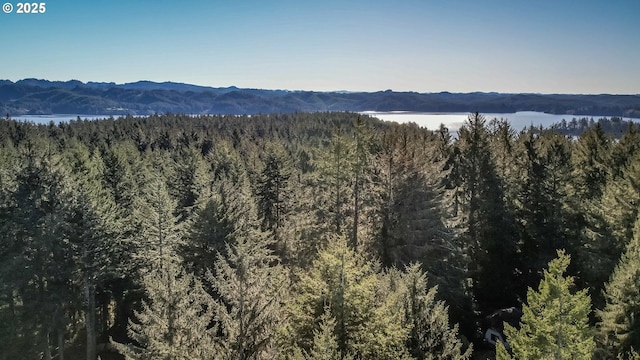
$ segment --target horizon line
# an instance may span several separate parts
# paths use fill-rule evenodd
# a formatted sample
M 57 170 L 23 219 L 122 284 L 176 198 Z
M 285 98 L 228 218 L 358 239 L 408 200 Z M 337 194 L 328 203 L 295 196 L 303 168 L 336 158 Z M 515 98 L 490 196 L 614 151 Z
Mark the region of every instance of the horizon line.
M 633 94 L 631 93 L 608 93 L 604 92 L 598 93 L 580 93 L 538 92 L 512 92 L 490 91 L 477 90 L 464 92 L 460 91 L 443 90 L 439 91 L 423 92 L 412 90 L 397 90 L 389 89 L 369 91 L 361 90 L 348 90 L 344 89 L 336 90 L 316 90 L 296 89 L 274 88 L 244 87 L 240 87 L 236 85 L 220 86 L 205 85 L 168 80 L 162 81 L 147 80 L 143 79 L 130 82 L 124 82 L 120 83 L 113 81 L 109 82 L 105 81 L 83 81 L 78 79 L 60 80 L 56 80 L 42 79 L 34 77 L 29 77 L 17 80 L 5 79 L 0 79 L 0 81 L 7 81 L 13 84 L 23 81 L 33 80 L 54 83 L 60 83 L 79 82 L 86 86 L 91 83 L 100 84 L 111 84 L 115 86 L 122 86 L 145 82 L 156 84 L 171 84 L 192 86 L 196 87 L 214 89 L 227 89 L 234 88 L 240 90 L 254 90 L 296 92 L 335 93 L 381 93 L 385 92 L 400 93 L 429 94 L 441 94 L 445 93 L 454 94 L 489 94 L 512 95 L 559 95 L 592 96 L 608 95 L 613 96 L 640 96 L 640 93 Z

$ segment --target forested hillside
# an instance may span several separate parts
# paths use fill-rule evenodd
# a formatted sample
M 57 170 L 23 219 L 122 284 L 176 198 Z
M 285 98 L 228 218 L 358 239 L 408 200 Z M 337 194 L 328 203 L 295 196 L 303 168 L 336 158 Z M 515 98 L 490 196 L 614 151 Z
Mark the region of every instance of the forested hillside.
M 32 79 L 26 79 L 15 82 L 0 79 L 0 113 L 16 117 L 23 115 L 55 114 L 118 115 L 124 114 L 147 115 L 158 113 L 215 114 L 246 114 L 330 111 L 397 111 L 436 112 L 460 112 L 479 111 L 487 113 L 514 113 L 520 111 L 534 111 L 555 114 L 602 116 L 619 116 L 640 118 L 640 95 L 626 95 L 532 94 L 488 93 L 477 92 L 469 93 L 432 93 L 402 92 L 389 90 L 372 92 L 330 92 L 251 89 L 233 87 L 217 88 L 170 82 L 160 83 L 145 81 L 124 84 L 71 81 L 52 81 Z
M 524 310 L 520 326 L 506 326 L 509 344 L 498 347 L 498 358 L 633 358 L 640 345 L 640 219 L 640 131 L 633 123 L 617 141 L 596 124 L 575 139 L 550 128 L 515 132 L 507 123 L 472 114 L 455 139 L 443 128 L 434 132 L 409 124 L 385 123 L 371 117 L 345 112 L 241 116 L 189 116 L 172 114 L 39 125 L 0 119 L 0 360 L 9 359 L 155 359 L 467 359 L 494 356 L 493 348 L 482 340 L 488 325 L 496 311 L 513 307 Z

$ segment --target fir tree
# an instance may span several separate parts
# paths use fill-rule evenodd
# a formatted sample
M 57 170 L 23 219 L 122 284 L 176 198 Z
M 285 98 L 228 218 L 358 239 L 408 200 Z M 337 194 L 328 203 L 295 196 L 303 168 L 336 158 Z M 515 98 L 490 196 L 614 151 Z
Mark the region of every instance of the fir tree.
M 19 149 L 20 166 L 15 173 L 15 185 L 5 196 L 0 243 L 0 281 L 4 299 L 0 303 L 0 307 L 4 308 L 6 303 L 9 309 L 9 317 L 2 322 L 9 324 L 8 338 L 3 339 L 0 351 L 10 354 L 15 351 L 14 357 L 41 357 L 51 359 L 54 354 L 52 340 L 57 335 L 64 338 L 69 319 L 77 314 L 79 303 L 73 280 L 75 268 L 69 245 L 68 211 L 70 203 L 70 183 L 52 143 L 44 139 L 30 138 Z M 13 346 L 5 348 L 9 343 Z
M 635 156 L 629 157 L 625 163 L 625 167 L 620 171 L 620 175 L 612 181 L 608 182 L 605 188 L 600 206 L 603 216 L 611 228 L 611 233 L 615 241 L 613 245 L 621 252 L 629 241 L 633 236 L 634 224 L 638 214 L 638 209 L 640 206 L 640 154 L 636 154 Z
M 339 360 L 343 359 L 342 355 L 339 349 L 336 337 L 334 333 L 336 324 L 335 318 L 331 317 L 329 309 L 326 309 L 320 319 L 320 326 L 318 330 L 314 331 L 313 344 L 309 352 L 305 357 L 306 359 L 321 360 Z
M 361 223 L 365 222 L 360 218 L 367 214 L 364 212 L 367 202 L 367 198 L 366 194 L 371 192 L 367 191 L 370 183 L 368 174 L 371 166 L 372 149 L 374 141 L 373 134 L 365 121 L 359 115 L 354 125 L 353 156 L 354 157 L 352 167 L 353 177 L 353 223 L 350 238 L 350 243 L 353 248 L 357 250 L 364 239 L 359 239 Z
M 633 237 L 621 258 L 608 283 L 605 287 L 605 297 L 606 303 L 604 309 L 597 312 L 600 321 L 598 325 L 599 336 L 598 340 L 611 357 L 627 352 L 640 348 L 640 265 L 638 261 L 640 254 L 640 218 L 637 219 Z
M 590 298 L 586 290 L 574 291 L 574 279 L 564 275 L 571 258 L 562 251 L 558 251 L 558 257 L 550 262 L 537 291 L 530 288 L 527 294 L 527 304 L 523 305 L 523 315 L 519 330 L 505 323 L 505 333 L 509 344 L 513 352 L 513 358 L 507 353 L 502 343 L 497 343 L 497 359 L 525 359 L 529 360 L 546 359 L 581 359 L 586 360 L 591 359 L 595 345 L 591 328 L 589 326 L 589 314 L 591 310 Z
M 516 257 L 515 222 L 504 202 L 504 197 L 501 190 L 500 180 L 496 174 L 495 167 L 490 151 L 488 133 L 483 116 L 477 113 L 469 116 L 468 120 L 459 132 L 459 139 L 456 144 L 457 154 L 451 178 L 456 184 L 453 215 L 460 219 L 457 228 L 460 240 L 468 257 L 468 268 L 469 276 L 472 280 L 472 290 L 479 309 L 485 315 L 500 308 L 511 306 L 516 301 L 517 295 L 514 271 Z
M 604 132 L 601 126 L 598 124 L 583 133 L 575 144 L 571 159 L 573 167 L 571 185 L 567 194 L 567 203 L 569 210 L 570 221 L 568 227 L 571 250 L 577 260 L 574 266 L 581 275 L 579 279 L 581 286 L 589 289 L 595 308 L 601 308 L 604 304 L 602 291 L 614 268 L 630 236 L 623 238 L 619 235 L 632 230 L 635 208 L 630 211 L 627 200 L 634 201 L 634 191 L 623 195 L 624 200 L 618 206 L 616 198 L 620 196 L 620 185 L 624 186 L 622 181 L 611 181 L 610 166 L 611 140 Z
M 143 301 L 141 310 L 135 312 L 134 319 L 129 322 L 129 336 L 135 343 L 124 344 L 112 342 L 116 349 L 128 359 L 137 360 L 149 360 L 164 359 L 168 360 L 219 359 L 218 350 L 215 346 L 214 337 L 216 329 L 210 326 L 213 315 L 213 302 L 211 298 L 204 290 L 200 282 L 191 275 L 181 270 L 178 263 L 172 262 L 166 262 L 162 268 L 155 268 L 150 272 L 144 275 L 143 283 L 149 300 Z
M 280 243 L 282 239 L 281 232 L 288 214 L 291 206 L 290 201 L 291 196 L 289 182 L 292 172 L 292 167 L 289 158 L 280 144 L 272 143 L 266 144 L 266 153 L 264 161 L 264 168 L 258 181 L 257 189 L 258 203 L 258 214 L 262 221 L 262 231 L 271 231 L 283 253 L 287 253 L 286 244 Z
M 353 161 L 353 151 L 352 144 L 343 132 L 338 130 L 333 137 L 325 155 L 325 159 L 320 165 L 320 192 L 315 195 L 321 197 L 316 201 L 322 205 L 317 207 L 317 213 L 318 221 L 328 226 L 327 232 L 331 234 L 337 234 L 337 235 L 349 233 L 350 225 L 350 199 L 352 192 L 349 186 Z
M 169 195 L 165 181 L 158 174 L 145 189 L 143 198 L 138 199 L 137 205 L 134 210 L 133 215 L 137 225 L 135 243 L 136 251 L 132 256 L 142 274 L 154 268 L 162 268 L 166 262 L 173 261 L 177 250 L 183 241 L 183 228 L 179 223 L 179 218 L 175 215 L 176 203 Z
M 281 313 L 282 303 L 287 290 L 287 281 L 284 270 L 269 248 L 269 239 L 259 233 L 253 232 L 244 237 L 237 238 L 234 243 L 227 243 L 225 252 L 219 254 L 209 281 L 215 291 L 214 320 L 219 329 L 215 340 L 220 349 L 217 359 L 271 359 L 277 355 L 274 335 L 279 329 L 284 320 Z
M 404 324 L 410 331 L 407 343 L 408 352 L 417 360 L 430 359 L 470 359 L 472 351 L 471 346 L 463 351 L 463 345 L 458 338 L 458 325 L 452 327 L 449 323 L 448 307 L 441 301 L 436 300 L 437 287 L 427 288 L 427 277 L 418 264 L 412 264 L 407 267 L 403 276 L 403 280 L 406 290 L 404 297 Z
M 637 155 L 640 150 L 640 130 L 637 124 L 630 122 L 628 124 L 627 130 L 620 139 L 612 145 L 610 160 L 610 169 L 608 172 L 610 175 L 612 180 L 614 180 L 621 176 L 630 163 L 633 158 Z
M 184 147 L 173 153 L 174 158 L 170 168 L 170 173 L 168 187 L 169 192 L 177 202 L 176 214 L 180 222 L 190 220 L 197 211 L 203 204 L 208 195 L 208 180 L 209 170 L 206 163 L 199 150 L 193 147 Z
M 334 318 L 336 323 L 334 332 L 339 350 L 342 354 L 350 353 L 359 358 L 396 359 L 405 356 L 404 342 L 407 334 L 401 323 L 402 317 L 402 309 L 399 291 L 392 276 L 380 274 L 379 264 L 368 261 L 361 252 L 356 252 L 347 245 L 347 240 L 343 237 L 337 237 L 329 240 L 309 269 L 301 274 L 294 290 L 294 298 L 288 307 L 293 342 L 306 351 L 310 351 L 313 345 L 314 334 L 320 327 L 319 320 L 326 310 L 330 312 L 329 317 Z
M 124 254 L 127 250 L 122 241 L 120 232 L 121 228 L 115 204 L 107 191 L 102 185 L 103 166 L 99 153 L 90 154 L 87 148 L 78 143 L 73 143 L 65 152 L 66 161 L 74 180 L 74 186 L 76 190 L 71 198 L 72 204 L 69 209 L 68 219 L 71 248 L 77 268 L 77 277 L 84 294 L 85 310 L 85 325 L 87 336 L 87 359 L 96 360 L 97 323 L 96 314 L 96 288 L 103 288 L 112 278 L 119 278 L 124 276 Z
M 213 177 L 210 181 L 206 193 L 210 197 L 202 199 L 202 204 L 193 216 L 193 220 L 189 225 L 186 237 L 187 241 L 180 247 L 180 254 L 184 257 L 187 267 L 191 269 L 196 276 L 203 279 L 212 262 L 216 259 L 219 252 L 224 253 L 226 249 L 226 244 L 234 244 L 239 239 L 248 237 L 259 230 L 259 225 L 255 203 L 253 198 L 247 173 L 236 152 L 223 145 L 221 149 L 217 149 L 209 156 L 212 163 L 212 168 Z
M 565 193 L 564 189 L 569 180 L 568 174 L 569 168 L 569 156 L 567 146 L 558 135 L 548 131 L 530 128 L 519 136 L 515 151 L 518 159 L 518 178 L 516 182 L 517 195 L 514 203 L 519 224 L 520 239 L 519 250 L 519 272 L 522 279 L 522 289 L 521 293 L 524 297 L 527 287 L 534 286 L 539 283 L 543 270 L 548 262 L 555 257 L 556 249 L 568 247 L 565 231 L 567 216 L 566 212 L 563 208 Z

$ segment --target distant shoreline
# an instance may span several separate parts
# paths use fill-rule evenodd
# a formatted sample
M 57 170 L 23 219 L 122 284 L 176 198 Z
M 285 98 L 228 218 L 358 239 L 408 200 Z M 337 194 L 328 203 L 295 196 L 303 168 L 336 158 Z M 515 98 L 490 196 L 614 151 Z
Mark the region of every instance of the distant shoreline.
M 141 82 L 119 85 L 107 83 L 58 82 L 31 79 L 14 82 L 0 80 L 0 114 L 11 114 L 15 119 L 30 114 L 97 114 L 88 116 L 100 116 L 104 114 L 116 116 L 127 114 L 146 115 L 170 113 L 181 114 L 227 114 L 231 115 L 309 112 L 353 111 L 432 113 L 442 114 L 479 112 L 488 113 L 510 114 L 526 111 L 577 117 L 584 116 L 619 116 L 627 118 L 640 118 L 640 95 L 603 95 L 470 93 L 426 93 L 383 91 L 373 92 L 333 92 L 244 89 L 235 87 L 219 88 L 198 87 L 190 84 Z
M 383 112 L 377 111 L 363 111 L 358 113 L 377 118 L 384 121 L 403 123 L 413 122 L 430 130 L 437 130 L 441 123 L 451 131 L 457 131 L 471 113 L 459 112 L 436 112 L 396 111 Z M 610 119 L 619 116 L 581 115 L 560 115 L 529 111 L 523 111 L 512 113 L 481 113 L 488 122 L 495 118 L 508 120 L 513 128 L 518 131 L 531 125 L 547 127 L 560 123 L 563 119 L 568 122 L 574 119 L 592 119 L 596 121 L 602 118 Z M 149 115 L 118 115 L 102 114 L 98 115 L 82 114 L 50 114 L 48 115 L 21 115 L 10 118 L 19 121 L 32 122 L 36 124 L 48 124 L 52 122 L 56 124 L 64 122 L 75 121 L 78 117 L 82 120 L 97 120 L 130 116 L 140 117 Z M 623 121 L 631 121 L 640 123 L 640 118 L 620 117 Z M 194 114 L 190 116 L 205 116 L 208 114 Z M 214 117 L 220 114 L 209 114 Z

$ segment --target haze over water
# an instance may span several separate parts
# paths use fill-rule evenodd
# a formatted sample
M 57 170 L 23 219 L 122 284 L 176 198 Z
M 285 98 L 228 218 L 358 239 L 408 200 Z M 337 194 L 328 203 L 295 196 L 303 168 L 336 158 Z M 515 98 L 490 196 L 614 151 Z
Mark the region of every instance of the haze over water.
M 431 113 L 409 112 L 398 111 L 392 112 L 379 112 L 369 111 L 364 113 L 382 120 L 400 123 L 407 123 L 412 122 L 422 127 L 432 130 L 437 130 L 441 123 L 451 131 L 457 131 L 468 118 L 469 113 Z M 563 119 L 569 122 L 574 118 L 578 119 L 585 118 L 592 118 L 596 121 L 605 116 L 563 114 L 559 115 L 530 111 L 524 111 L 513 113 L 480 113 L 486 118 L 487 122 L 495 118 L 508 120 L 514 130 L 519 131 L 530 126 L 539 127 L 539 126 L 548 127 L 554 124 L 560 123 Z M 640 123 L 640 119 L 622 117 L 625 121 L 629 120 Z
M 382 120 L 400 123 L 415 123 L 419 126 L 432 130 L 437 130 L 443 123 L 451 132 L 456 132 L 467 119 L 470 113 L 430 113 L 399 111 L 385 112 L 367 111 L 362 113 Z M 575 115 L 565 114 L 559 115 L 530 111 L 524 111 L 513 113 L 481 113 L 488 122 L 493 119 L 506 119 L 511 125 L 514 130 L 519 131 L 530 126 L 539 127 L 537 126 L 549 127 L 554 124 L 560 123 L 563 119 L 569 122 L 574 118 L 578 119 L 585 118 L 592 118 L 596 121 L 604 116 L 584 115 Z M 75 120 L 79 117 L 83 120 L 95 120 L 121 117 L 118 115 L 99 115 L 65 114 L 53 114 L 49 115 L 22 115 L 14 117 L 15 120 L 22 121 L 33 122 L 37 124 L 48 124 L 52 122 L 55 124 Z M 625 121 L 629 120 L 640 123 L 640 119 L 623 117 Z

